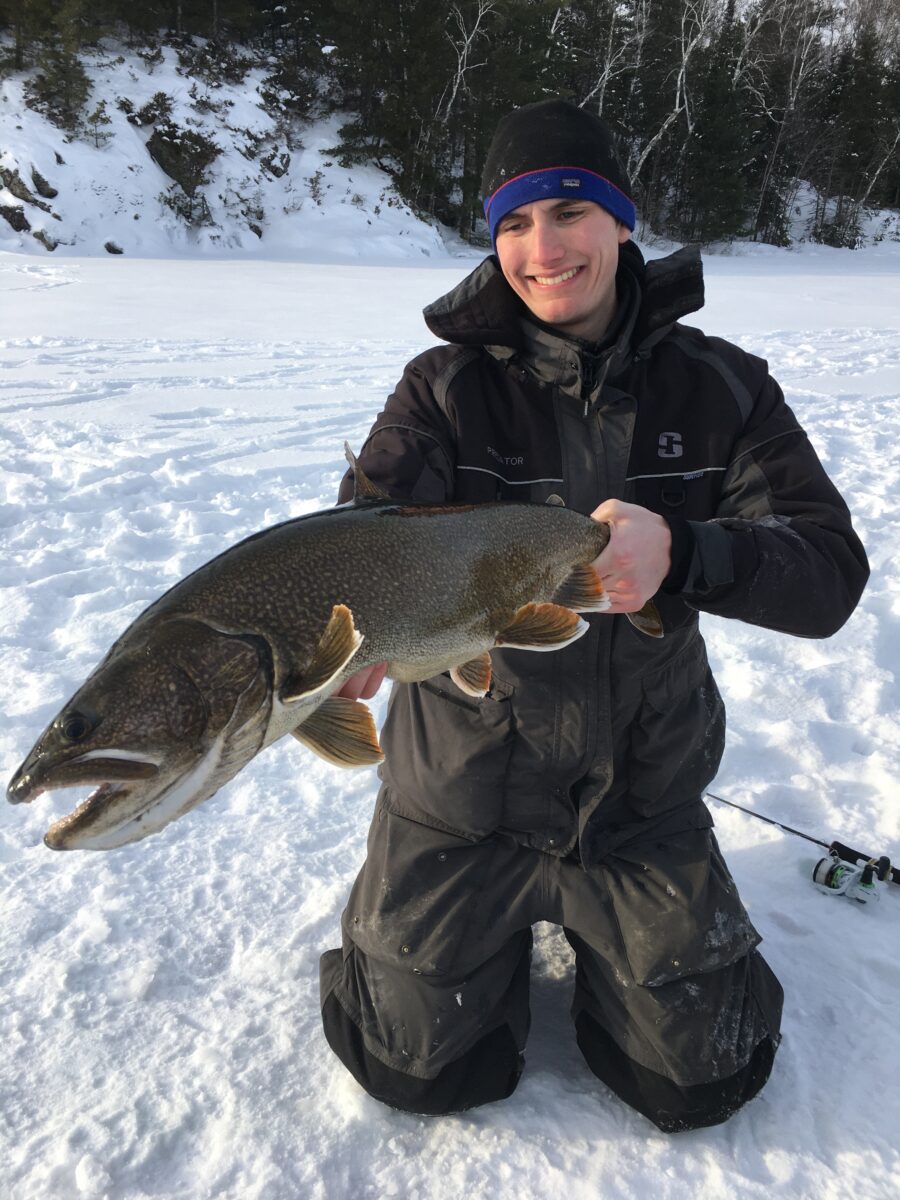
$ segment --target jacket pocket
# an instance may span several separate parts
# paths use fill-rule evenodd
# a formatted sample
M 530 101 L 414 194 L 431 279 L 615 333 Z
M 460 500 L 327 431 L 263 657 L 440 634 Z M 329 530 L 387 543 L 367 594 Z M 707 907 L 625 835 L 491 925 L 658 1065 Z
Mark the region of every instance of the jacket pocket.
M 746 956 L 761 940 L 746 912 L 711 829 L 686 831 L 657 842 L 621 847 L 603 864 L 627 962 L 636 985 L 654 987 L 687 976 L 708 973 L 729 965 Z
M 513 688 L 495 679 L 490 694 L 481 701 L 467 696 L 445 674 L 419 684 L 397 686 L 392 696 L 381 741 L 387 757 L 381 774 L 395 794 L 392 806 L 406 815 L 472 840 L 492 834 L 501 822 L 507 769 L 515 736 L 511 702 Z
M 698 635 L 672 662 L 642 680 L 640 707 L 631 729 L 630 750 L 629 803 L 642 816 L 656 815 L 700 796 L 717 772 L 724 748 L 725 726 L 725 708 L 707 662 L 704 643 Z

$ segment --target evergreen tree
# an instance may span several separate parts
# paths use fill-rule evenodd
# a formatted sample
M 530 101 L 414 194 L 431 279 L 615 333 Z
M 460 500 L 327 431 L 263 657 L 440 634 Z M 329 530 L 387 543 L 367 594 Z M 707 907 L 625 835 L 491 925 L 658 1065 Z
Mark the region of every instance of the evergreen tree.
M 744 169 L 752 154 L 752 126 L 740 93 L 734 85 L 737 31 L 729 20 L 715 40 L 699 54 L 695 75 L 698 81 L 693 99 L 692 129 L 686 144 L 672 224 L 673 230 L 685 240 L 706 242 L 731 238 L 743 233 L 749 206 L 747 182 Z
M 108 114 L 105 99 L 101 99 L 93 110 L 85 119 L 85 126 L 88 136 L 92 138 L 97 149 L 105 145 L 112 135 L 106 127 L 112 124 L 112 120 Z

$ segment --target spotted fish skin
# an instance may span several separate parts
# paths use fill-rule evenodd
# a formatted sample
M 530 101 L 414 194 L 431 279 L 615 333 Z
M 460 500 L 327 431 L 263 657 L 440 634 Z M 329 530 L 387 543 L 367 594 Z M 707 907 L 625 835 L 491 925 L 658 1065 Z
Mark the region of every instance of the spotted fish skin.
M 193 572 L 148 607 L 119 638 L 91 676 L 48 726 L 9 784 L 7 799 L 18 804 L 56 787 L 98 785 L 85 802 L 51 827 L 44 840 L 52 849 L 111 849 L 154 833 L 213 794 L 267 746 L 289 732 L 330 761 L 350 766 L 376 762 L 382 757 L 370 712 L 363 704 L 335 696 L 348 677 L 367 666 L 386 661 L 391 678 L 411 683 L 446 670 L 469 694 L 483 694 L 490 681 L 489 649 L 498 644 L 546 651 L 568 644 L 588 628 L 577 612 L 600 610 L 607 605 L 592 563 L 609 541 L 608 527 L 558 505 L 502 503 L 479 505 L 419 505 L 388 500 L 364 481 L 353 503 L 283 522 L 245 539 Z

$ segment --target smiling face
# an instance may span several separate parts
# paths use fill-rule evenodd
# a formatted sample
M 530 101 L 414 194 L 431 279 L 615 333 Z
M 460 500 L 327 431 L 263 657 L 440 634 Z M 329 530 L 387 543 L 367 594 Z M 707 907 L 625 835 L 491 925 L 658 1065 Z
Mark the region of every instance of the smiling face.
M 615 284 L 619 246 L 629 239 L 631 232 L 600 205 L 587 200 L 545 199 L 523 205 L 504 216 L 497 228 L 496 250 L 505 280 L 537 318 L 558 328 L 560 332 L 599 342 L 614 315 L 616 299 Z

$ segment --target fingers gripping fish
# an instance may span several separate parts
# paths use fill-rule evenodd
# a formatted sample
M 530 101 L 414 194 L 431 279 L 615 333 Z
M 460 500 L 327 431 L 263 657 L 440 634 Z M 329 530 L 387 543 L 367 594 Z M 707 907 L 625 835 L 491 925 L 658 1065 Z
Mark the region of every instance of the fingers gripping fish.
M 347 448 L 357 484 L 354 502 L 288 521 L 250 536 L 189 575 L 147 608 L 113 645 L 102 662 L 46 729 L 9 784 L 7 798 L 19 804 L 55 788 L 97 785 L 86 800 L 50 828 L 43 840 L 52 849 L 108 849 L 141 840 L 210 797 L 264 748 L 288 733 L 329 761 L 344 766 L 371 765 L 382 758 L 373 718 L 365 704 L 334 695 L 352 673 L 386 660 L 391 678 L 410 683 L 446 671 L 468 696 L 483 697 L 491 686 L 491 649 L 498 646 L 543 651 L 564 647 L 583 635 L 589 626 L 580 614 L 604 610 L 609 603 L 592 563 L 609 541 L 609 528 L 563 506 L 512 503 L 424 505 L 392 501 L 366 478 Z M 629 618 L 645 633 L 662 636 L 658 615 L 651 605 Z

